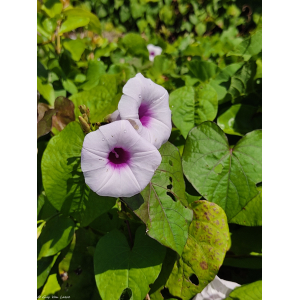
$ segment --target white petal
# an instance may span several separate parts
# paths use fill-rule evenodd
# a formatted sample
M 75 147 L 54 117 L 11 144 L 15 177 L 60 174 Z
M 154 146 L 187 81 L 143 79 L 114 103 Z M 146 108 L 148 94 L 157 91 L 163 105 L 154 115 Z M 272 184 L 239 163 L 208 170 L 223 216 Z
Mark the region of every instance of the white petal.
M 213 281 L 208 284 L 203 290 L 202 292 L 196 295 L 193 299 L 194 300 L 221 300 L 226 298 L 235 288 L 240 286 L 240 285 L 234 282 L 226 281 L 221 279 L 217 276 L 216 276 Z

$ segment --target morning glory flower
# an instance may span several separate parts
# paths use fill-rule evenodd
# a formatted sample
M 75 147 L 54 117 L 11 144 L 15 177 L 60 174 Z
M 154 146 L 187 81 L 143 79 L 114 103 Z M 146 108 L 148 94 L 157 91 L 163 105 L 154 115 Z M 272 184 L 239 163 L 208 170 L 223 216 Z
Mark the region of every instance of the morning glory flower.
M 151 44 L 150 44 L 146 46 L 148 47 L 147 48 L 149 52 L 149 59 L 150 61 L 154 61 L 154 57 L 157 55 L 160 55 L 162 52 L 162 48 L 158 46 L 155 46 Z
M 161 162 L 161 155 L 155 147 L 140 136 L 127 120 L 121 120 L 102 126 L 97 130 L 86 135 L 81 153 L 81 166 L 85 179 L 86 184 L 96 193 L 101 196 L 122 197 L 130 197 L 142 191 L 150 181 L 155 171 Z
M 139 72 L 134 78 L 129 79 L 123 88 L 123 94 L 118 105 L 118 110 L 121 119 L 127 119 L 142 137 L 154 145 L 158 149 L 169 139 L 172 127 L 171 116 L 171 112 L 168 101 L 169 95 L 166 89 L 141 75 Z
M 207 285 L 202 291 L 202 292 L 197 294 L 193 299 L 194 300 L 221 300 L 226 298 L 235 288 L 240 286 L 240 285 L 234 282 L 226 281 L 222 279 L 221 279 L 217 276 L 215 276 L 214 280 Z

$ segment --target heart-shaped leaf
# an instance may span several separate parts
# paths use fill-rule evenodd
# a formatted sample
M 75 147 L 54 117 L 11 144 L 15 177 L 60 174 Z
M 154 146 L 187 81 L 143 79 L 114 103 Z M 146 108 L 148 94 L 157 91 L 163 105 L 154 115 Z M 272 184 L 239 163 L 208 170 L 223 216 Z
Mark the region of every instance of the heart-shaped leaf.
M 194 127 L 205 121 L 210 120 L 212 121 L 216 117 L 218 108 L 217 93 L 211 86 L 207 85 L 203 87 L 201 86 L 195 87 L 187 86 L 177 89 L 170 94 L 170 105 L 172 112 L 172 119 L 177 128 L 179 128 L 182 134 L 186 138 L 189 131 Z
M 87 226 L 92 221 L 100 215 L 108 211 L 115 203 L 116 199 L 109 197 L 102 197 L 93 192 L 86 186 L 83 174 L 81 170 L 80 163 L 81 152 L 84 136 L 80 125 L 76 122 L 71 122 L 58 135 L 53 137 L 49 142 L 42 158 L 42 169 L 43 183 L 47 197 L 51 204 L 58 210 L 67 214 L 75 211 L 76 219 L 83 222 L 83 226 Z
M 147 226 L 149 236 L 155 239 L 164 245 L 172 249 L 181 255 L 188 236 L 188 228 L 193 216 L 192 211 L 187 207 L 188 203 L 185 197 L 185 185 L 182 170 L 180 154 L 177 148 L 167 141 L 159 150 L 162 156 L 162 160 L 161 164 L 156 171 L 149 185 L 138 195 L 128 198 L 122 198 L 128 205 L 142 220 Z
M 261 156 L 262 148 L 262 130 L 256 130 L 247 134 L 232 148 L 229 146 L 226 135 L 215 123 L 207 121 L 191 130 L 186 141 L 183 156 L 183 167 L 184 173 L 188 179 L 199 193 L 205 197 L 208 201 L 216 203 L 224 209 L 229 220 L 230 220 L 242 210 L 250 200 L 254 198 L 258 193 L 256 186 L 262 179 L 262 160 Z
M 95 277 L 97 286 L 102 299 L 104 300 L 119 299 L 124 289 L 128 288 L 132 291 L 132 300 L 144 299 L 146 295 L 150 290 L 149 285 L 155 281 L 161 270 L 163 260 L 167 249 L 161 245 L 156 241 L 148 237 L 145 233 L 145 226 L 141 226 L 136 230 L 134 245 L 131 251 L 125 236 L 119 230 L 113 230 L 100 239 L 95 250 L 94 259 Z
M 189 236 L 181 257 L 175 262 L 172 272 L 168 280 L 166 285 L 173 296 L 179 297 L 184 300 L 189 300 L 196 294 L 202 291 L 209 282 L 213 280 L 223 262 L 229 243 L 229 230 L 225 213 L 218 205 L 202 200 L 198 200 L 192 204 L 194 212 L 194 217 L 189 229 Z

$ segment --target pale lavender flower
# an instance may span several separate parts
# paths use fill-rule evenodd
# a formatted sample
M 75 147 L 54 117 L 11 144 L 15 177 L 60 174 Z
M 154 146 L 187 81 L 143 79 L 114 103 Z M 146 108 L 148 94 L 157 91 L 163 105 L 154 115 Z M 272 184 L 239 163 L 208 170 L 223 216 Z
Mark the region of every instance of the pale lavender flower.
M 221 300 L 226 298 L 235 288 L 240 286 L 240 285 L 234 282 L 226 281 L 222 279 L 221 279 L 217 276 L 215 276 L 214 280 L 207 285 L 202 291 L 202 292 L 197 294 L 193 299 L 194 300 Z
M 123 197 L 130 197 L 142 191 L 150 181 L 155 171 L 161 162 L 161 155 L 155 147 L 140 136 L 127 120 L 120 120 L 109 124 L 102 126 L 97 130 L 86 135 L 83 144 L 81 155 L 81 166 L 85 179 L 86 184 L 95 192 L 100 196 Z
M 149 79 L 145 78 L 142 74 L 138 73 L 134 78 L 129 79 L 123 88 L 123 94 L 118 105 L 118 110 L 121 119 L 127 119 L 142 137 L 154 145 L 158 149 L 169 139 L 172 127 L 171 118 L 171 112 L 168 101 L 169 95 L 166 89 L 161 86 L 156 84 Z M 112 113 L 116 116 L 116 112 Z
M 158 46 L 155 46 L 151 44 L 149 44 L 148 43 L 147 48 L 149 52 L 149 59 L 150 61 L 154 61 L 154 57 L 157 55 L 160 55 L 162 52 L 162 48 Z

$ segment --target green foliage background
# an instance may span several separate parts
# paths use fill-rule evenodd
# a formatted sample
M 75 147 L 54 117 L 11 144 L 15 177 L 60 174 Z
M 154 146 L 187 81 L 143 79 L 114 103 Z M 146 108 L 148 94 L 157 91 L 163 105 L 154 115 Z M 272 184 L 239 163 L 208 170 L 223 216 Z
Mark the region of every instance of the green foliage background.
M 261 175 L 262 101 L 262 21 L 260 1 L 232 0 L 202 0 L 196 1 L 172 0 L 92 0 L 88 1 L 54 0 L 37 0 L 37 40 L 38 140 L 37 225 L 38 249 L 37 274 L 37 295 L 41 297 L 50 295 L 69 296 L 73 299 L 143 299 L 149 296 L 151 300 L 161 299 L 191 299 L 205 287 L 215 276 L 242 284 L 227 299 L 261 299 L 262 257 L 262 179 Z M 90 111 L 90 120 L 92 129 L 107 123 L 106 116 L 116 110 L 124 84 L 139 72 L 166 88 L 170 94 L 173 128 L 169 141 L 160 148 L 163 160 L 150 183 L 140 194 L 130 198 L 119 199 L 98 196 L 86 186 L 80 166 L 80 155 L 84 134 L 77 117 L 81 115 L 78 105 L 86 105 Z M 148 43 L 162 48 L 162 53 L 149 62 Z

